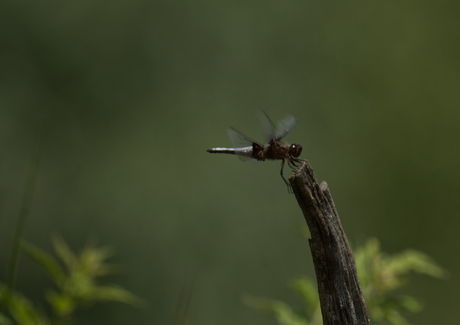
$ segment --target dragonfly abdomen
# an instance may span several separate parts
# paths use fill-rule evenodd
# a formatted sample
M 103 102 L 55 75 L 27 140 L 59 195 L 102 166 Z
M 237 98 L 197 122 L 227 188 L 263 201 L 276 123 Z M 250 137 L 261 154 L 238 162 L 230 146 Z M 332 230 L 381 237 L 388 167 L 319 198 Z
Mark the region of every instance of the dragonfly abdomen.
M 252 145 L 251 147 L 233 148 L 212 148 L 207 150 L 207 152 L 212 153 L 232 154 L 240 155 L 241 156 L 252 157 L 253 150 Z
M 215 153 L 232 154 L 236 154 L 235 151 L 235 149 L 231 148 L 210 148 L 212 149 L 208 149 L 207 152 L 211 153 Z

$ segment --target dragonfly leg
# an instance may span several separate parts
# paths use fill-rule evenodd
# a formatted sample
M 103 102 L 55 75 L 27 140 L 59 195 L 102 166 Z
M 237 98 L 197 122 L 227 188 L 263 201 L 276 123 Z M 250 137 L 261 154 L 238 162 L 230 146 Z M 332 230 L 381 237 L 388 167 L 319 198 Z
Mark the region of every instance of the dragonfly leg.
M 285 178 L 283 174 L 283 172 L 285 160 L 283 159 L 282 161 L 280 174 L 282 178 L 286 184 L 288 188 L 288 193 L 292 194 L 293 193 L 292 188 L 292 187 L 289 183 Z M 288 163 L 289 165 L 289 161 L 288 159 Z
M 295 164 L 299 162 L 300 161 L 291 157 L 289 158 L 288 159 L 289 167 L 293 169 L 295 169 L 299 166 L 297 164 Z
M 289 166 L 293 169 L 295 169 L 299 166 L 295 163 L 300 163 L 301 161 L 301 160 L 290 157 L 289 159 L 288 157 L 288 162 Z

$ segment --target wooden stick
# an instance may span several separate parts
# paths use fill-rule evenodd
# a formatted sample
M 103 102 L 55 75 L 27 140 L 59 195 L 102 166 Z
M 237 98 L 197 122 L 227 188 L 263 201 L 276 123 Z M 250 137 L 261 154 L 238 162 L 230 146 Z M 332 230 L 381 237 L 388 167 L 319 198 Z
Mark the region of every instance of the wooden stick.
M 331 195 L 326 182 L 319 183 L 309 163 L 305 160 L 301 164 L 298 169 L 293 172 L 289 179 L 299 205 L 303 213 L 312 237 L 309 242 L 316 274 L 320 301 L 324 325 L 369 325 L 369 319 L 366 305 L 358 279 L 354 257 L 341 223 Z

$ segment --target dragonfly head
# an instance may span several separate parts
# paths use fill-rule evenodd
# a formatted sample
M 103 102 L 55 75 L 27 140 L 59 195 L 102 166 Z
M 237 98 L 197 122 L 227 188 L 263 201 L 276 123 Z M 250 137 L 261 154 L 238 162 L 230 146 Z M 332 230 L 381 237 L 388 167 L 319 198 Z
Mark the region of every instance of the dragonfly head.
M 292 157 L 296 158 L 299 157 L 302 151 L 302 146 L 294 143 L 290 145 L 289 149 L 289 153 Z

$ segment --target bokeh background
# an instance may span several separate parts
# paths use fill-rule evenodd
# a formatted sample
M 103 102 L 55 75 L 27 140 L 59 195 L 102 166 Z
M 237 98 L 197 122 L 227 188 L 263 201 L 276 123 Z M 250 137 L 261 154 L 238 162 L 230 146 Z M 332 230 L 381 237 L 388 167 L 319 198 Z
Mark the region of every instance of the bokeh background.
M 458 315 L 460 262 L 458 256 L 460 156 L 460 95 L 460 3 L 454 0 L 389 2 L 385 1 L 125 1 L 1 1 L 0 7 L 0 280 L 5 278 L 13 232 L 41 118 L 43 122 L 43 151 L 31 213 L 26 226 L 25 239 L 51 252 L 51 235 L 60 233 L 76 251 L 92 238 L 117 251 L 111 261 L 123 265 L 123 272 L 110 278 L 149 302 L 144 310 L 113 303 L 100 305 L 76 315 L 78 324 L 170 324 L 183 285 L 195 281 L 189 324 L 276 324 L 272 316 L 259 314 L 241 303 L 242 293 L 300 303 L 288 287 L 289 278 L 302 274 L 314 275 L 308 244 L 298 233 L 304 222 L 300 209 L 279 177 L 279 162 L 243 163 L 231 156 L 207 154 L 206 148 L 231 145 L 224 130 L 231 125 L 252 138 L 263 140 L 257 112 L 263 108 L 274 121 L 292 113 L 301 121 L 285 140 L 303 145 L 302 157 L 310 161 L 319 179 L 328 182 L 347 236 L 354 246 L 373 236 L 380 239 L 383 250 L 391 253 L 411 248 L 425 252 L 451 273 L 447 281 L 417 275 L 404 292 L 418 297 L 426 304 L 423 312 L 407 316 L 415 324 L 451 324 Z M 19 264 L 17 288 L 32 299 L 41 299 L 50 282 L 38 267 L 23 257 Z

